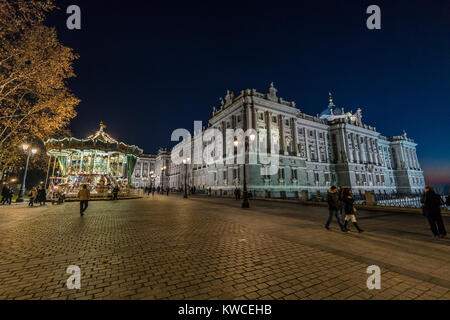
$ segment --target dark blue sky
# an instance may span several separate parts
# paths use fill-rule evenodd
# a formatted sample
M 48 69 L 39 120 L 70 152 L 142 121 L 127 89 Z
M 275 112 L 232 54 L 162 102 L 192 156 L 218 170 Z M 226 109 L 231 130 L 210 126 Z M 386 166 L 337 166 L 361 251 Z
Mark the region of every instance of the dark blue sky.
M 159 147 L 171 147 L 170 136 L 175 128 L 193 129 L 193 120 L 209 120 L 213 104 L 217 106 L 228 88 L 238 93 L 243 89 L 254 88 L 264 92 L 272 80 L 285 100 L 294 100 L 302 111 L 314 115 L 327 107 L 329 90 L 333 92 L 336 103 L 350 109 L 362 108 L 365 123 L 375 126 L 384 135 L 400 135 L 404 129 L 419 145 L 419 157 L 431 182 L 450 182 L 450 145 L 449 134 L 450 106 L 450 0 L 332 1 L 237 1 L 184 2 L 61 0 L 58 5 L 62 8 L 50 17 L 49 24 L 56 26 L 63 43 L 74 48 L 81 57 L 76 63 L 77 78 L 69 82 L 71 88 L 82 101 L 71 127 L 74 136 L 84 137 L 96 130 L 100 121 L 104 121 L 113 136 L 125 142 L 139 145 L 148 153 L 155 153 Z M 80 5 L 82 12 L 82 31 L 69 31 L 66 27 L 66 8 L 72 4 Z M 366 8 L 372 4 L 380 5 L 382 12 L 382 30 L 371 31 L 366 28 Z

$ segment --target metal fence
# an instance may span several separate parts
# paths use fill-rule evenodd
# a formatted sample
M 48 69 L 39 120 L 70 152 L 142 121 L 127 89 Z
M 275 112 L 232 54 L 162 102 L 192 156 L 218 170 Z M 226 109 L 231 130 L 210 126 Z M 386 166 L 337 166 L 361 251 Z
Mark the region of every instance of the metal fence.
M 400 194 L 395 193 L 391 194 L 374 194 L 376 206 L 394 207 L 415 208 L 422 208 L 423 204 L 421 202 L 422 194 Z

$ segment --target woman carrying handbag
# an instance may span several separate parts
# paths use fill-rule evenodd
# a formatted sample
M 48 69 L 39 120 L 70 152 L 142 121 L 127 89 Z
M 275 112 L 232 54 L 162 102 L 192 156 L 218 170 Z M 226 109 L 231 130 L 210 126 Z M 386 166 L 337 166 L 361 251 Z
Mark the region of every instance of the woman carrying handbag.
M 348 223 L 350 220 L 358 231 L 360 233 L 365 232 L 359 226 L 357 222 L 356 215 L 356 209 L 354 206 L 354 199 L 351 194 L 351 189 L 344 189 L 343 196 L 344 207 L 345 213 L 345 220 L 344 227 L 347 231 L 348 229 Z

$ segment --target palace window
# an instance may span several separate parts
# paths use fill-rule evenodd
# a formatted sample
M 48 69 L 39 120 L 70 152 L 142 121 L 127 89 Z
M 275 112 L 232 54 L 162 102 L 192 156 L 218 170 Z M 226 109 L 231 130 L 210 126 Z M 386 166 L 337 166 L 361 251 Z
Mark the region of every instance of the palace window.
M 236 179 L 239 180 L 239 168 L 235 168 L 234 170 L 233 168 L 233 179 L 236 180 Z
M 298 172 L 296 168 L 292 168 L 292 179 L 294 180 L 298 180 Z
M 284 168 L 280 168 L 279 171 L 279 176 L 280 180 L 284 180 L 285 178 L 285 170 Z
M 314 172 L 314 178 L 315 182 L 320 182 L 319 173 L 318 172 Z
M 264 113 L 260 113 L 262 112 L 258 113 L 258 119 L 260 120 L 264 120 Z
M 278 117 L 274 116 L 273 115 L 272 120 L 273 123 L 277 123 L 277 118 Z
M 300 151 L 300 155 L 303 159 L 304 158 L 306 157 L 305 150 L 305 145 L 303 144 L 299 144 L 298 147 L 299 153 Z
M 241 117 L 239 114 L 237 117 L 237 122 L 240 123 L 241 121 Z
M 312 145 L 310 145 L 310 151 L 311 161 L 317 161 L 316 148 Z
M 290 121 L 288 120 L 289 119 L 285 120 L 285 125 L 288 126 L 290 125 Z

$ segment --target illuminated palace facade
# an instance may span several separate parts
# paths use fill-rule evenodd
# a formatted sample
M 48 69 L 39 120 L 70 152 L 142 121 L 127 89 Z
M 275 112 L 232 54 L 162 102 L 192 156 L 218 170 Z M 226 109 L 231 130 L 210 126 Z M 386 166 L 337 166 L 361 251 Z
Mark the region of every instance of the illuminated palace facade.
M 351 188 L 355 194 L 362 194 L 366 191 L 389 194 L 394 193 L 414 194 L 422 192 L 426 182 L 416 152 L 417 144 L 404 133 L 400 136 L 390 137 L 383 136 L 373 127 L 363 123 L 361 109 L 355 113 L 347 112 L 342 108 L 335 105 L 331 93 L 328 107 L 319 115 L 313 116 L 302 113 L 296 106 L 295 102 L 286 101 L 278 96 L 277 90 L 272 84 L 266 93 L 260 93 L 253 89 L 244 90 L 238 97 L 228 92 L 219 109 L 214 108 L 212 117 L 209 121 L 209 128 L 219 129 L 225 135 L 226 129 L 261 130 L 267 132 L 265 144 L 270 146 L 276 138 L 279 151 L 279 169 L 275 175 L 261 175 L 262 164 L 246 164 L 248 190 L 256 197 L 300 198 L 303 190 L 313 194 L 323 194 L 333 185 Z M 175 165 L 170 161 L 170 157 L 164 149 L 154 159 L 154 180 L 156 186 L 167 183 L 170 188 L 179 189 L 183 188 L 185 179 L 188 186 L 201 190 L 210 189 L 215 195 L 232 196 L 236 187 L 243 189 L 243 165 L 214 164 L 210 165 L 202 164 Z M 185 141 L 173 149 L 179 150 Z

